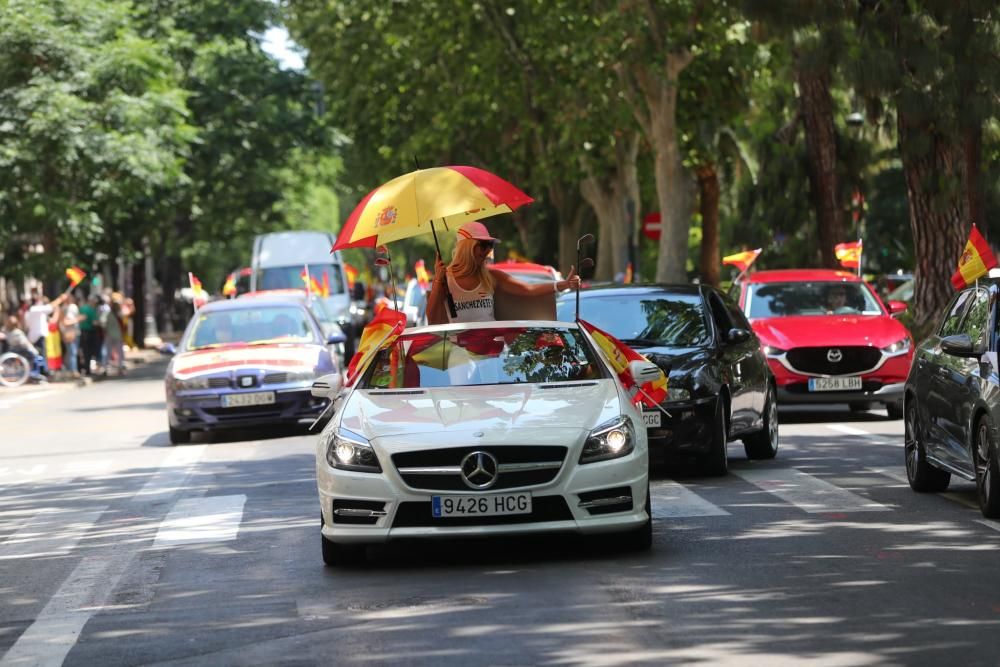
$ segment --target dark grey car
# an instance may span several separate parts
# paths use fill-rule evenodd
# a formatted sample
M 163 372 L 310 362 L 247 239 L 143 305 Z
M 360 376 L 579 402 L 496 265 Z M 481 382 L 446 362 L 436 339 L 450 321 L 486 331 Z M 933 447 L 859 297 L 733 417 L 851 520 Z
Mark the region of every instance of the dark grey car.
M 939 492 L 947 489 L 952 474 L 976 483 L 979 504 L 984 517 L 1000 518 L 1000 464 L 998 460 L 1000 413 L 1000 378 L 998 374 L 998 281 L 988 280 L 957 293 L 943 314 L 934 334 L 918 347 L 905 388 L 905 462 L 910 487 L 919 492 Z
M 774 378 L 747 319 L 737 305 L 719 291 L 707 285 L 613 285 L 589 288 L 580 293 L 580 317 L 606 331 L 669 372 L 668 395 L 662 406 L 671 416 L 647 408 L 644 414 L 652 459 L 691 457 L 698 459 L 707 474 L 720 475 L 728 473 L 727 441 L 742 438 L 748 459 L 774 458 L 778 447 L 778 417 Z M 574 319 L 576 292 L 563 294 L 557 302 L 558 318 L 566 322 Z

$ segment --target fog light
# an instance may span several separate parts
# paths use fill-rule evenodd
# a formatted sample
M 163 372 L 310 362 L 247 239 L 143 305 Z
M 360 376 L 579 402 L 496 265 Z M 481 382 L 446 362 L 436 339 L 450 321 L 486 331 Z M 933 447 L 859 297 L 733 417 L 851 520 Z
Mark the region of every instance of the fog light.
M 194 412 L 190 409 L 182 409 L 180 413 L 184 416 L 191 416 Z

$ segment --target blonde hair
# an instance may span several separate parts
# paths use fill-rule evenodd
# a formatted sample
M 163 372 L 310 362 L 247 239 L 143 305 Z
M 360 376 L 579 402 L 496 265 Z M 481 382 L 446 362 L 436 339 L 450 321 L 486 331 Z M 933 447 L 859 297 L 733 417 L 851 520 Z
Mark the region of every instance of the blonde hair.
M 448 268 L 453 277 L 457 278 L 474 275 L 478 277 L 481 284 L 487 291 L 494 291 L 495 281 L 485 261 L 478 265 L 474 253 L 474 247 L 480 240 L 468 238 L 462 238 L 457 241 L 454 252 L 452 261 Z

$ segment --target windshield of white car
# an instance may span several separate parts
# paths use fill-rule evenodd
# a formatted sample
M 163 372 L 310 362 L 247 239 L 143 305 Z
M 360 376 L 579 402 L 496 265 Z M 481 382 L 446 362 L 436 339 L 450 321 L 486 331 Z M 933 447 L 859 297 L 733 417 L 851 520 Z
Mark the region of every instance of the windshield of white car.
M 404 335 L 376 355 L 361 383 L 364 387 L 393 389 L 470 386 L 527 383 L 553 383 L 597 379 L 609 376 L 578 329 L 547 327 L 493 327 L 431 333 L 423 332 Z
M 747 299 L 747 317 L 752 318 L 763 318 L 789 316 L 813 316 L 837 314 L 883 315 L 883 310 L 872 293 L 862 282 L 826 281 L 802 281 L 796 282 L 750 284 Z
M 580 317 L 611 334 L 628 345 L 678 347 L 695 347 L 707 345 L 712 340 L 702 298 L 699 293 L 687 294 L 660 293 L 649 295 L 626 294 L 602 296 L 592 295 L 582 298 L 580 306 Z M 557 305 L 557 316 L 561 319 L 574 317 L 575 298 L 562 298 Z
M 319 342 L 304 310 L 294 306 L 260 307 L 197 313 L 184 344 L 184 349 L 193 350 L 236 345 L 254 345 L 278 342 Z

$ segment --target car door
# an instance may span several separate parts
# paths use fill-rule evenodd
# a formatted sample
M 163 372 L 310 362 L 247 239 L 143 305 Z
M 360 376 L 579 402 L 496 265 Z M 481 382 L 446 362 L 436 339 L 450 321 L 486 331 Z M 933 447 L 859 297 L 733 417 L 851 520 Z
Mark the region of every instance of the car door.
M 973 425 L 971 421 L 972 412 L 983 391 L 984 380 L 981 373 L 980 355 L 973 357 L 961 357 L 945 353 L 942 357 L 942 367 L 948 371 L 939 373 L 939 381 L 943 393 L 952 399 L 945 403 L 943 416 L 938 423 L 946 433 L 945 444 L 945 455 L 950 463 L 970 474 L 974 472 L 970 447 Z M 960 326 L 960 332 L 968 335 L 973 344 L 973 348 L 985 351 L 989 331 L 990 305 L 989 291 L 985 288 L 974 289 L 969 306 Z
M 745 348 L 741 357 L 741 370 L 750 393 L 751 404 L 754 415 L 753 423 L 763 418 L 770 372 L 759 341 L 744 313 L 733 300 L 725 297 L 723 299 L 732 321 L 736 328 L 744 329 L 750 333 L 750 337 L 742 344 Z
M 733 321 L 720 295 L 713 291 L 708 291 L 706 297 L 713 322 L 717 332 L 718 357 L 723 371 L 722 375 L 728 379 L 731 407 L 730 435 L 736 434 L 751 428 L 755 422 L 754 399 L 754 389 L 748 369 L 755 343 L 751 343 L 752 335 L 748 340 L 736 341 L 728 341 L 728 332 L 734 328 L 740 328 Z
M 940 346 L 940 340 L 947 336 L 961 333 L 961 326 L 966 310 L 971 302 L 974 290 L 968 289 L 957 294 L 950 304 L 935 336 L 923 349 L 916 361 L 917 367 L 917 393 L 920 409 L 925 418 L 923 422 L 925 429 L 925 445 L 929 454 L 946 461 L 951 459 L 948 453 L 952 448 L 948 443 L 949 436 L 945 424 L 949 416 L 951 396 L 947 393 L 948 382 L 944 379 L 952 372 L 951 356 L 943 352 Z

